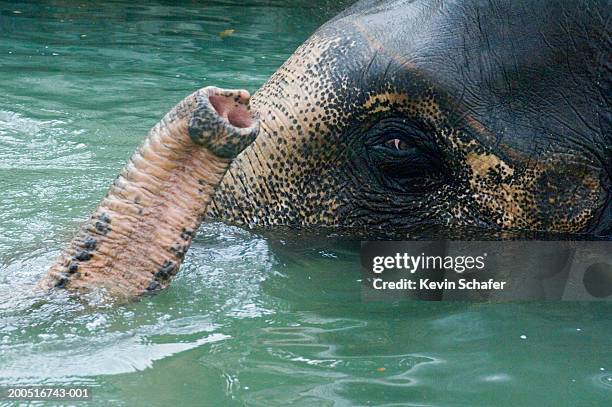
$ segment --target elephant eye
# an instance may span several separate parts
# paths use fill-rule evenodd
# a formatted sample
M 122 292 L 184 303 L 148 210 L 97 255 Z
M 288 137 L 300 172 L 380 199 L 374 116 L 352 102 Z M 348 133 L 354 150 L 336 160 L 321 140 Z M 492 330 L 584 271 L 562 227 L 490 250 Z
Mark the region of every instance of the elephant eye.
M 425 136 L 421 137 L 415 135 L 394 133 L 383 135 L 378 140 L 368 147 L 368 154 L 370 161 L 388 185 L 410 192 L 421 192 L 429 190 L 444 179 L 444 170 L 440 158 L 436 153 L 436 149 L 428 144 Z
M 407 150 L 410 148 L 408 144 L 404 141 L 400 139 L 396 138 L 388 140 L 384 144 L 388 147 L 397 150 Z

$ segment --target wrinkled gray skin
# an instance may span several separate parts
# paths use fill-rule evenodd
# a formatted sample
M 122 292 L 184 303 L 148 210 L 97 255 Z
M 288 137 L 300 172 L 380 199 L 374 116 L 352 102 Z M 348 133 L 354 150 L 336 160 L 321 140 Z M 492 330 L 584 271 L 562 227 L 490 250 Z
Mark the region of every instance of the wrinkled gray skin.
M 249 101 L 248 92 L 206 88 L 185 99 L 154 128 L 90 219 L 52 269 L 45 284 L 79 290 L 101 285 L 128 297 L 165 287 L 178 268 L 204 215 L 234 224 L 269 228 L 274 226 L 346 228 L 366 236 L 385 234 L 409 236 L 412 231 L 433 226 L 484 231 L 532 231 L 606 237 L 611 236 L 612 135 L 610 105 L 610 64 L 609 5 L 608 1 L 478 0 L 363 1 L 358 3 L 318 29 Z
M 609 2 L 601 1 L 490 0 L 492 1 L 361 1 L 316 31 L 252 98 L 252 108 L 261 115 L 261 131 L 254 143 L 238 156 L 221 182 L 208 213 L 212 217 L 241 225 L 271 226 L 278 225 L 347 227 L 367 231 L 410 231 L 420 224 L 483 228 L 489 230 L 534 230 L 575 234 L 610 235 L 611 227 L 612 133 L 610 123 L 610 69 Z

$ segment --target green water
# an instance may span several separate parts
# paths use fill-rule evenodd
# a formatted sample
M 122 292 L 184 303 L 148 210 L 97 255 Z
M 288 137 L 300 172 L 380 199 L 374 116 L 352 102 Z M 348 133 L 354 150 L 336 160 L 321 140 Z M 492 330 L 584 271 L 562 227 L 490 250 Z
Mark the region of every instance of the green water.
M 162 406 L 166 405 L 333 406 L 370 405 L 407 406 L 612 406 L 612 308 L 605 304 L 551 304 L 363 303 L 360 298 L 358 252 L 342 242 L 326 241 L 295 249 L 298 236 L 275 239 L 218 223 L 204 224 L 181 272 L 168 291 L 130 305 L 114 306 L 94 297 L 79 301 L 60 293 L 45 295 L 32 293 L 32 287 L 105 192 L 114 177 L 149 128 L 181 98 L 200 86 L 211 85 L 256 89 L 314 29 L 341 6 L 333 1 L 223 1 L 214 2 L 160 3 L 50 1 L 42 3 L 0 2 L 0 385 L 91 385 L 94 399 L 87 405 Z M 222 39 L 217 33 L 233 28 L 233 34 Z

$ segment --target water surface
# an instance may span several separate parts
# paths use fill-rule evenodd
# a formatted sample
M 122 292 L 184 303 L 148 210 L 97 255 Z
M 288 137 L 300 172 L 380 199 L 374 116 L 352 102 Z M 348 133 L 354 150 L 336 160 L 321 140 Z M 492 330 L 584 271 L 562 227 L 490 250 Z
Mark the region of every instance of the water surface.
M 105 192 L 116 174 L 153 124 L 178 101 L 197 88 L 208 85 L 256 90 L 307 36 L 341 5 L 328 1 L 227 1 L 186 3 L 154 2 L 138 5 L 128 2 L 0 2 L 0 335 L 0 385 L 31 384 L 92 385 L 94 398 L 89 405 L 160 406 L 164 405 L 335 406 L 367 405 L 488 406 L 605 406 L 612 401 L 612 308 L 605 304 L 510 304 L 362 303 L 360 296 L 358 254 L 350 243 L 331 240 L 300 245 L 300 236 L 273 238 L 218 223 L 204 224 L 178 276 L 168 291 L 132 304 L 116 306 L 94 296 L 79 301 L 64 294 L 36 295 L 31 289 Z M 235 30 L 222 39 L 219 32 Z

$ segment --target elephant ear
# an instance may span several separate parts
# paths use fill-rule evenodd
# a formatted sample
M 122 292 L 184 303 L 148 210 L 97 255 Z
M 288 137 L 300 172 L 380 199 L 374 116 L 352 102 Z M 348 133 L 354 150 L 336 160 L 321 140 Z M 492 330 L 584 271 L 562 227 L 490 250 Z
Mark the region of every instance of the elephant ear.
M 249 94 L 242 90 L 225 90 L 213 87 L 207 87 L 194 92 L 179 103 L 150 130 L 146 139 L 129 160 L 101 202 L 40 283 L 44 288 L 59 287 L 81 292 L 97 288 L 104 288 L 115 297 L 127 299 L 166 287 L 177 272 L 209 205 L 213 191 L 225 173 L 231 160 L 256 138 L 259 127 L 258 120 L 251 116 L 248 108 Z

